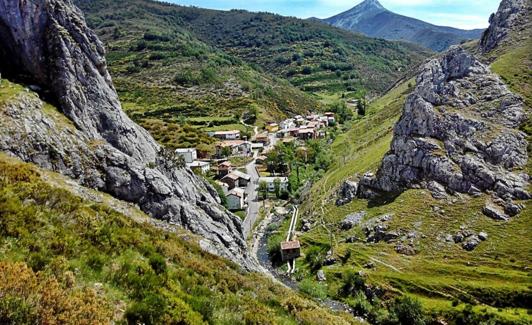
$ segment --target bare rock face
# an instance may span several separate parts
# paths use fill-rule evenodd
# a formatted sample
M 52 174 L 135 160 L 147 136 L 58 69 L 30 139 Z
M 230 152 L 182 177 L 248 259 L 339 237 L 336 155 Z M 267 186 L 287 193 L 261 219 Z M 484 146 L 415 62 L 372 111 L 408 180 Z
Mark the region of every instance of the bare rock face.
M 529 19 L 527 13 L 527 0 L 502 0 L 497 13 L 491 15 L 489 20 L 490 24 L 489 28 L 483 33 L 479 46 L 482 52 L 485 53 L 490 51 L 497 47 L 501 42 L 505 40 L 509 33 L 513 30 L 517 30 L 526 25 L 525 21 Z M 531 33 L 525 30 L 524 33 Z
M 358 183 L 356 182 L 350 181 L 348 180 L 343 183 L 338 193 L 340 197 L 336 202 L 336 206 L 340 206 L 350 202 L 355 198 L 357 197 L 358 189 Z
M 515 199 L 529 199 L 530 195 L 526 190 L 529 181 L 528 175 L 516 172 L 526 165 L 528 159 L 526 135 L 517 128 L 526 118 L 522 99 L 510 92 L 503 82 L 479 61 L 459 47 L 454 47 L 440 58 L 432 60 L 426 64 L 417 79 L 417 86 L 406 102 L 402 116 L 395 127 L 391 150 L 385 157 L 376 176 L 361 178 L 359 192 L 362 197 L 372 197 L 377 192 L 387 192 L 400 191 L 407 188 L 431 188 L 439 198 L 445 195 L 444 190 L 450 193 L 457 192 L 475 195 L 481 192 L 492 192 L 501 199 L 508 201 Z
M 255 264 L 247 253 L 240 220 L 222 207 L 214 189 L 187 169 L 183 168 L 161 153 L 160 148 L 148 133 L 129 119 L 122 110 L 106 66 L 103 46 L 96 36 L 87 26 L 79 10 L 68 0 L 0 0 L 0 71 L 10 74 L 30 76 L 32 82 L 47 90 L 63 113 L 52 114 L 35 94 L 24 93 L 0 107 L 0 149 L 24 160 L 61 173 L 77 180 L 82 184 L 108 193 L 120 199 L 137 203 L 142 210 L 152 216 L 184 227 L 204 237 L 202 247 L 213 253 L 230 259 L 248 269 L 255 269 Z

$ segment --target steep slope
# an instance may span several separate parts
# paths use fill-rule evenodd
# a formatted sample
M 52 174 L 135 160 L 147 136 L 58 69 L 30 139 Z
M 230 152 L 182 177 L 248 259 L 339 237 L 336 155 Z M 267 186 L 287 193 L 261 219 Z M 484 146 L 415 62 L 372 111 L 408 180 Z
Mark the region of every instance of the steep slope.
M 242 273 L 240 267 L 203 251 L 197 246 L 200 238 L 184 230 L 150 218 L 132 205 L 91 189 L 86 188 L 61 175 L 40 169 L 0 153 L 0 266 L 0 320 L 2 324 L 111 324 L 116 323 L 143 324 L 294 324 L 299 323 L 352 324 L 356 321 L 347 314 L 335 314 L 258 274 Z
M 464 80 L 486 72 L 485 90 L 513 100 L 518 111 L 530 114 L 530 39 L 521 19 L 517 26 L 511 26 L 507 37 L 493 51 L 474 57 L 458 48 L 431 62 L 419 77 L 420 85 L 414 80 L 405 81 L 382 97 L 371 103 L 366 117 L 354 123 L 348 133 L 337 138 L 332 145 L 334 160 L 332 167 L 312 188 L 308 200 L 301 205 L 301 218 L 309 231 L 301 231 L 298 237 L 303 244 L 303 251 L 308 258 L 300 262 L 298 277 L 307 281 L 315 278 L 318 267 L 324 271 L 329 296 L 346 301 L 375 325 L 385 323 L 383 315 L 394 311 L 389 304 L 392 296 L 405 295 L 419 300 L 428 322 L 445 322 L 449 324 L 529 324 L 531 308 L 528 265 L 532 254 L 529 230 L 532 225 L 532 211 L 529 200 L 513 200 L 522 212 L 507 221 L 495 220 L 482 213 L 487 202 L 491 202 L 496 194 L 487 193 L 443 195 L 438 199 L 421 186 L 369 200 L 356 197 L 359 187 L 356 180 L 378 170 L 388 154 L 396 152 L 392 144 L 403 135 L 394 131 L 426 122 L 428 127 L 419 129 L 424 132 L 434 131 L 429 126 L 435 121 L 423 114 L 424 110 L 413 110 L 415 118 L 406 120 L 405 116 L 413 112 L 408 100 L 420 95 L 427 96 L 443 89 L 433 84 L 444 71 L 458 73 L 464 68 L 471 69 L 467 77 L 443 81 L 449 88 L 454 83 L 456 92 L 445 96 L 448 100 L 456 100 Z M 491 121 L 494 117 L 507 124 L 499 102 L 493 102 L 487 97 L 477 96 L 479 102 L 486 101 L 479 113 L 485 113 L 481 119 L 484 125 L 494 130 L 489 136 L 525 137 L 517 128 Z M 513 169 L 487 164 L 490 172 L 523 182 L 530 173 L 530 162 L 525 169 L 522 157 L 514 161 L 521 165 Z M 444 110 L 449 114 L 465 114 L 465 119 L 478 118 L 475 112 L 468 112 L 469 105 L 455 110 L 448 104 Z M 430 146 L 441 146 L 444 150 L 431 152 L 441 158 L 450 157 L 443 143 L 434 140 Z M 529 152 L 521 139 L 518 148 L 508 146 L 506 154 Z M 466 60 L 454 61 L 468 64 L 449 66 L 446 60 L 456 55 Z M 426 140 L 425 133 L 412 136 L 414 142 Z M 463 157 L 473 157 L 482 152 L 470 150 Z M 519 1 L 502 1 L 501 12 L 508 4 L 513 5 Z M 475 94 L 476 85 L 472 82 L 466 93 Z M 479 42 L 466 45 L 473 52 L 478 48 Z M 489 68 L 477 61 L 493 62 Z M 488 70 L 498 73 L 505 85 Z M 523 131 L 529 130 L 526 123 L 520 126 Z M 451 125 L 447 128 L 451 134 L 455 126 Z M 475 141 L 470 135 L 466 141 Z M 505 200 L 495 199 L 505 205 Z
M 171 41 L 161 45 L 170 47 L 177 37 L 170 34 L 177 30 L 184 30 L 211 46 L 222 50 L 226 53 L 223 59 L 238 58 L 252 65 L 256 68 L 289 80 L 295 86 L 310 93 L 323 92 L 339 92 L 343 91 L 360 92 L 367 91 L 372 94 L 382 93 L 400 76 L 426 58 L 430 53 L 412 45 L 371 39 L 334 28 L 322 23 L 264 13 L 253 13 L 239 10 L 219 11 L 179 6 L 144 0 L 77 0 L 92 23 L 110 44 L 110 58 L 112 70 L 119 67 L 119 61 L 125 62 L 135 55 L 134 51 L 126 51 L 124 46 L 117 47 L 126 40 L 119 36 L 115 41 L 111 39 L 115 26 L 123 33 L 127 35 L 129 29 L 137 30 L 141 26 L 150 26 L 154 24 L 170 27 L 162 32 L 169 35 Z M 187 54 L 188 48 L 179 48 L 173 53 L 174 60 L 186 60 L 194 62 L 207 59 L 204 53 Z M 273 94 L 278 93 L 282 95 L 278 88 L 269 89 L 258 89 L 257 93 Z M 216 72 L 223 72 L 226 68 L 214 66 Z M 298 97 L 293 96 L 287 102 L 298 102 Z M 148 49 L 155 44 L 147 41 Z M 117 61 L 112 57 L 118 54 Z M 152 60 L 148 63 L 157 66 Z M 145 69 L 139 65 L 140 71 Z M 280 110 L 285 108 L 279 104 Z M 209 57 L 210 62 L 215 60 Z
M 483 54 L 485 54 L 499 47 L 503 47 L 505 42 L 510 40 L 519 42 L 524 39 L 530 38 L 531 34 L 529 29 L 530 25 L 530 16 L 531 4 L 525 0 L 503 0 L 501 3 L 497 13 L 492 14 L 489 20 L 490 24 L 489 28 L 483 33 L 479 46 Z
M 106 68 L 103 46 L 95 35 L 86 25 L 80 12 L 70 1 L 42 0 L 29 2 L 0 0 L 0 36 L 2 43 L 0 71 L 15 77 L 26 75 L 25 79 L 43 90 L 47 97 L 57 103 L 61 113 L 39 99 L 37 95 L 2 79 L 0 150 L 42 167 L 54 170 L 77 180 L 83 185 L 109 193 L 119 198 L 139 205 L 141 209 L 153 217 L 177 224 L 205 237 L 203 248 L 231 259 L 246 268 L 253 268 L 254 264 L 247 254 L 239 219 L 225 210 L 220 204 L 215 190 L 195 175 L 170 153 L 161 149 L 147 132 L 132 122 L 121 109 L 119 101 Z
M 469 30 L 465 30 L 449 27 L 433 25 L 420 20 L 400 15 L 392 12 L 386 9 L 376 0 L 366 0 L 353 8 L 347 11 L 326 19 L 324 21 L 334 26 L 355 32 L 359 32 L 368 36 L 382 38 L 390 40 L 400 40 L 412 42 L 435 51 L 444 51 L 452 45 L 458 44 L 464 40 L 479 39 L 483 31 L 482 29 Z
M 226 128 L 237 128 L 250 133 L 239 121 L 243 116 L 251 125 L 256 118 L 260 123 L 271 120 L 278 120 L 289 114 L 303 114 L 320 105 L 316 100 L 283 80 L 254 68 L 238 58 L 213 47 L 200 40 L 182 24 L 182 19 L 172 6 L 150 1 L 80 1 L 76 1 L 87 17 L 88 22 L 105 44 L 109 68 L 125 111 L 137 122 L 150 131 L 160 143 L 173 147 L 191 146 L 198 147 L 212 146 L 212 141 L 205 133 L 220 125 Z
M 367 92 L 371 95 L 381 94 L 400 77 L 425 59 L 430 53 L 410 44 L 371 39 L 360 35 L 347 32 L 310 20 L 305 20 L 264 13 L 253 13 L 240 10 L 222 11 L 200 10 L 193 8 L 181 8 L 184 22 L 203 39 L 216 46 L 247 61 L 260 65 L 264 69 L 286 78 L 293 84 L 311 93 L 348 91 L 359 92 Z

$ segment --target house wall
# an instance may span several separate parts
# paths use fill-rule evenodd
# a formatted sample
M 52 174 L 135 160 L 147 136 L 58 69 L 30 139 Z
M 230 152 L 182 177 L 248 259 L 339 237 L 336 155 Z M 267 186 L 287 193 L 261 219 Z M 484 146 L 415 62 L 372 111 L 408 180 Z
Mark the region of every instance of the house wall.
M 177 155 L 182 156 L 186 163 L 191 163 L 197 160 L 197 153 L 194 149 L 194 151 L 180 152 L 176 152 Z
M 241 210 L 243 207 L 243 199 L 235 195 L 231 195 L 231 194 L 227 196 L 228 209 L 231 210 Z

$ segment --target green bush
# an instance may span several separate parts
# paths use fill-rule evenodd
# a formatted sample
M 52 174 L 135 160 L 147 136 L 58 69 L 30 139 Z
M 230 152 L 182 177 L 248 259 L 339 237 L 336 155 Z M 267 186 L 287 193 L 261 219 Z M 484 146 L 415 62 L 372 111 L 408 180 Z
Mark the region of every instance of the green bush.
M 425 318 L 421 304 L 417 299 L 407 296 L 403 296 L 396 299 L 390 309 L 391 317 L 396 320 L 398 324 L 421 325 L 427 324 Z
M 305 75 L 310 75 L 312 72 L 312 68 L 308 66 L 306 66 L 302 69 L 302 73 Z
M 106 259 L 104 255 L 100 254 L 97 252 L 89 252 L 88 255 L 86 263 L 90 268 L 96 271 L 100 272 L 105 264 L 106 260 Z
M 321 268 L 323 264 L 324 258 L 325 257 L 323 251 L 320 247 L 316 246 L 312 246 L 307 252 L 305 258 L 305 260 L 309 266 L 312 271 L 316 271 Z
M 156 275 L 152 269 L 147 267 L 139 261 L 131 262 L 127 261 L 122 263 L 119 270 L 115 272 L 113 279 L 115 283 L 128 289 L 132 297 L 137 298 L 142 298 L 148 293 L 158 288 L 162 282 L 160 278 Z
M 325 285 L 326 284 L 319 283 L 307 278 L 307 279 L 302 280 L 299 284 L 299 289 L 303 292 L 315 298 L 321 299 L 325 299 L 327 296 L 327 289 Z
M 353 270 L 349 270 L 342 274 L 342 286 L 339 293 L 340 295 L 345 297 L 348 296 L 355 295 L 359 292 L 365 290 L 366 285 L 363 277 L 357 272 Z
M 164 315 L 166 307 L 166 303 L 163 297 L 156 294 L 148 294 L 142 301 L 138 301 L 131 304 L 128 308 L 125 313 L 125 318 L 129 324 L 144 324 L 148 325 L 155 324 L 160 324 L 160 318 Z
M 165 274 L 167 271 L 167 265 L 164 257 L 158 254 L 152 254 L 149 259 L 149 263 L 151 267 L 157 275 Z
M 277 235 L 272 235 L 268 237 L 267 245 L 268 255 L 272 264 L 276 265 L 280 265 L 281 261 L 281 248 L 280 243 L 284 240 L 283 235 L 279 234 L 275 234 Z
M 355 315 L 366 317 L 371 313 L 373 312 L 373 307 L 363 292 L 359 291 L 360 292 L 357 292 L 352 300 L 349 300 L 349 306 L 352 308 Z
M 32 269 L 35 272 L 42 271 L 49 264 L 50 260 L 51 260 L 49 255 L 45 252 L 34 252 L 29 255 L 28 264 Z

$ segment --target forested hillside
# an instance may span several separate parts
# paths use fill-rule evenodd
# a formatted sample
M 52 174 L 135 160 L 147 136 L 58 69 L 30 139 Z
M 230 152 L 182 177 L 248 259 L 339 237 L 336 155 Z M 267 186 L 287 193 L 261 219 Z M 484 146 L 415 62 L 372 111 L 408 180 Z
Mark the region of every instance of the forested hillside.
M 308 92 L 366 91 L 372 94 L 381 94 L 406 72 L 421 62 L 430 53 L 414 45 L 403 43 L 374 39 L 335 28 L 314 20 L 306 20 L 265 13 L 255 13 L 239 10 L 233 10 L 226 12 L 182 7 L 178 10 L 184 22 L 203 39 L 216 46 L 249 62 L 256 63 L 267 71 L 271 71 L 279 76 L 287 78 L 295 85 Z

